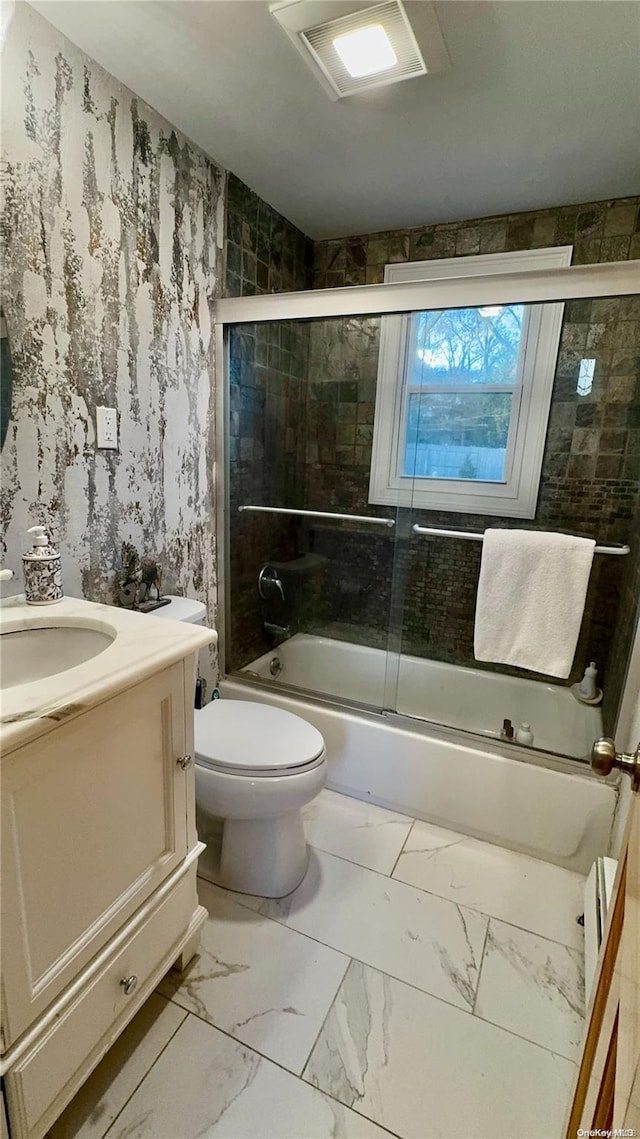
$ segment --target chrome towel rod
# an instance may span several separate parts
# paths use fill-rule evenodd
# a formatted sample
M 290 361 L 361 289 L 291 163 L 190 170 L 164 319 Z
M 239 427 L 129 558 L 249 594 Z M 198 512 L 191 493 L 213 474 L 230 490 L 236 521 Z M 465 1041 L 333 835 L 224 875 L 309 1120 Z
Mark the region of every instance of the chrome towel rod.
M 395 526 L 395 520 L 390 518 L 327 512 L 308 510 L 249 505 L 238 506 L 238 512 L 251 512 L 279 514 L 326 519 L 367 523 L 389 527 Z
M 484 534 L 480 533 L 468 532 L 419 526 L 419 524 L 414 524 L 412 528 L 414 533 L 422 535 L 450 537 L 466 540 L 479 541 L 483 541 Z M 630 551 L 629 545 L 612 546 L 600 546 L 596 545 L 594 552 L 599 554 L 616 555 L 627 555 Z

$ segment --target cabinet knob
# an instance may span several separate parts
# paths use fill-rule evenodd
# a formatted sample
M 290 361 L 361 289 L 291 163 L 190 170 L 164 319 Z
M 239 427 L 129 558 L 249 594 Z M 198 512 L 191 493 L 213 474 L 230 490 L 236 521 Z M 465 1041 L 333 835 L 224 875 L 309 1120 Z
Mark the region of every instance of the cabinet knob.
M 192 762 L 192 755 L 188 754 L 178 758 L 177 763 L 184 771 L 191 766 Z
M 138 979 L 136 975 L 131 975 L 131 976 L 121 979 L 120 984 L 126 996 L 130 995 L 135 989 L 137 987 Z

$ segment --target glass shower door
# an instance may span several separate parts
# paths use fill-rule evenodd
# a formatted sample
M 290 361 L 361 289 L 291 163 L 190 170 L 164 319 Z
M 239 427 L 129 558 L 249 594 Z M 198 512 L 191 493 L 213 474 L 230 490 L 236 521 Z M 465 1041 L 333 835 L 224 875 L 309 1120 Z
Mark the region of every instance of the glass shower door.
M 623 620 L 624 558 L 595 555 L 572 672 L 568 678 L 475 659 L 474 624 L 483 532 L 491 527 L 563 532 L 596 539 L 611 553 L 631 536 L 633 501 L 626 488 L 638 471 L 637 414 L 637 299 L 596 298 L 549 305 L 498 304 L 472 308 L 245 324 L 230 328 L 229 497 L 226 672 L 252 674 L 260 683 L 378 711 L 386 710 L 496 740 L 508 719 L 515 732 L 532 733 L 534 748 L 581 759 L 602 730 L 600 707 L 576 700 L 574 687 L 594 659 L 604 682 L 609 731 L 621 686 L 612 655 L 612 629 Z M 517 604 L 508 619 L 519 622 Z
M 389 691 L 387 665 L 396 524 L 394 503 L 371 505 L 368 494 L 381 318 L 373 316 L 232 326 L 229 331 L 229 527 L 226 671 L 264 684 L 379 711 L 395 705 L 395 691 Z
M 533 314 L 523 304 L 410 313 L 392 320 L 403 325 L 404 342 L 397 354 L 397 393 L 393 417 L 395 430 L 388 482 L 402 487 L 395 556 L 391 638 L 394 650 L 389 659 L 389 690 L 396 680 L 396 710 L 404 715 L 493 737 L 497 736 L 510 709 L 510 702 L 495 691 L 492 674 L 482 672 L 474 658 L 473 643 L 475 601 L 482 543 L 465 538 L 466 534 L 480 533 L 493 520 L 474 511 L 473 490 L 492 492 L 507 485 L 514 463 L 524 391 L 525 350 Z M 468 511 L 460 511 L 460 503 L 468 501 Z
M 400 625 L 396 711 L 415 718 L 493 738 L 500 737 L 505 719 L 517 724 L 534 717 L 535 686 L 527 690 L 527 682 L 498 675 L 499 667 L 480 664 L 474 655 L 474 619 L 482 550 L 481 534 L 488 525 L 506 523 L 487 510 L 486 502 L 506 491 L 523 447 L 522 418 L 527 406 L 527 349 L 531 371 L 532 341 L 540 324 L 539 314 L 523 304 L 415 312 L 406 317 L 406 344 L 399 381 L 400 407 L 395 418 L 397 437 L 396 470 L 407 488 L 404 550 L 396 559 L 395 594 Z
M 549 305 L 509 305 L 411 314 L 407 321 L 406 351 L 399 378 L 402 407 L 395 420 L 396 470 L 411 491 L 401 500 L 411 519 L 398 525 L 406 544 L 396 555 L 392 608 L 398 652 L 397 712 L 492 739 L 519 734 L 522 745 L 582 760 L 603 728 L 602 714 L 611 716 L 616 704 L 616 663 L 611 658 L 612 631 L 618 621 L 618 599 L 624 586 L 626 557 L 616 557 L 634 522 L 621 493 L 625 476 L 637 473 L 632 434 L 626 426 L 637 414 L 637 361 L 609 345 L 637 342 L 637 298 L 596 298 Z M 474 629 L 484 530 L 494 527 L 565 533 L 595 539 L 598 547 L 591 567 L 581 629 L 569 675 L 561 676 L 546 667 L 543 652 L 539 668 L 476 659 Z M 604 705 L 578 700 L 577 687 L 589 661 L 595 660 L 605 694 Z M 538 472 L 530 464 L 526 450 L 533 440 L 540 447 Z M 556 340 L 540 350 L 544 329 L 556 322 Z M 546 390 L 548 403 L 536 416 L 535 400 Z M 517 604 L 507 615 L 516 630 L 521 616 Z M 634 372 L 634 380 L 617 373 L 627 366 Z M 457 509 L 447 506 L 458 495 Z

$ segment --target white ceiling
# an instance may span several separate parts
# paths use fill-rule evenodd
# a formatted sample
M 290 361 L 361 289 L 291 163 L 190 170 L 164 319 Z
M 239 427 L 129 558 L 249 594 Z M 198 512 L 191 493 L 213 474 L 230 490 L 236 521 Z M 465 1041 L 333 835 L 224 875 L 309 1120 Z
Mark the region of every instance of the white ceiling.
M 453 65 L 449 70 L 333 103 L 269 13 L 266 0 L 30 0 L 48 20 L 314 239 L 635 194 L 640 190 L 640 4 L 635 0 L 446 0 L 434 5 Z

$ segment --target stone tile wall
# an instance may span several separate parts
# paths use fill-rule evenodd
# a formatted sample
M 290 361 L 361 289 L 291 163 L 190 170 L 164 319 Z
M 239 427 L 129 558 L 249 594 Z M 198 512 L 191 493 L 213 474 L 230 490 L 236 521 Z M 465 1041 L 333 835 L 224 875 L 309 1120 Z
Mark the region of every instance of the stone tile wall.
M 523 250 L 569 244 L 574 246 L 573 264 L 584 264 L 640 258 L 640 230 L 638 226 L 638 201 L 636 197 L 449 223 L 314 242 L 314 288 L 322 288 L 383 282 L 385 266 L 390 263 Z
M 238 505 L 302 506 L 305 392 L 309 335 L 308 325 L 289 322 L 236 326 L 230 336 L 230 429 L 229 450 L 230 472 L 230 567 L 232 598 L 227 667 L 238 668 L 260 655 L 274 642 L 263 630 L 264 619 L 283 623 L 289 616 L 262 604 L 257 593 L 257 574 L 266 561 L 290 561 L 298 551 L 298 522 L 273 515 L 238 514 Z M 312 261 L 312 242 L 234 176 L 228 178 L 226 233 L 226 294 L 232 296 L 310 288 Z
M 231 172 L 227 183 L 226 244 L 226 273 L 225 296 L 247 296 L 270 292 L 286 292 L 312 287 L 313 261 L 313 243 L 302 232 L 264 201 Z
M 239 667 L 271 646 L 262 628 L 266 611 L 257 598 L 256 575 L 266 560 L 285 561 L 309 550 L 328 558 L 321 585 L 296 626 L 381 648 L 401 642 L 405 652 L 477 667 L 473 654 L 473 623 L 481 547 L 461 541 L 411 536 L 405 511 L 400 511 L 395 533 L 341 525 L 307 524 L 235 513 L 235 505 L 247 501 L 367 514 L 386 512 L 367 502 L 381 321 L 371 317 L 328 320 L 296 325 L 246 328 L 233 340 L 231 436 L 232 476 L 232 666 Z M 602 543 L 630 540 L 640 483 L 640 302 L 638 298 L 571 302 L 566 306 L 536 518 L 527 524 L 594 536 Z M 574 244 L 574 264 L 640 256 L 638 198 L 316 243 L 313 249 L 313 285 L 323 287 L 380 282 L 387 262 Z M 310 243 L 270 211 L 235 178 L 229 185 L 227 292 L 248 294 L 275 286 L 289 289 L 308 287 Z M 610 723 L 620 690 L 619 646 L 633 612 L 631 559 L 596 558 L 572 681 L 591 657 L 599 662 L 607 690 L 606 714 Z M 522 525 L 516 520 L 436 512 L 417 512 L 411 517 L 425 523 L 477 530 L 491 524 Z M 585 355 L 596 360 L 593 388 L 587 396 L 577 395 L 578 362 Z M 283 227 L 294 253 L 285 266 L 280 255 Z
M 639 297 L 571 302 L 566 305 L 536 517 L 529 525 L 595 536 L 601 543 L 630 540 L 640 485 L 640 303 Z M 574 244 L 574 264 L 640 257 L 639 199 L 635 198 L 315 243 L 313 284 L 319 288 L 382 282 L 386 263 Z M 324 321 L 312 326 L 307 412 L 306 503 L 318 509 L 336 509 L 364 513 L 381 511 L 367 503 L 379 328 L 376 317 L 360 321 Z M 481 548 L 462 541 L 413 537 L 404 551 L 396 552 L 396 586 L 404 575 L 405 598 L 403 628 L 403 651 L 476 667 L 473 655 L 473 619 Z M 586 660 L 595 657 L 612 692 L 607 709 L 617 704 L 619 680 L 611 658 L 618 653 L 618 637 L 612 638 L 627 569 L 622 559 L 596 558 L 572 681 L 580 673 Z M 516 520 L 441 512 L 415 512 L 415 518 L 425 524 L 480 530 L 491 524 L 520 525 Z M 380 628 L 372 632 L 363 607 L 355 594 L 349 635 L 372 644 L 380 642 Z M 592 391 L 586 396 L 577 395 L 578 362 L 584 355 L 597 360 Z M 380 627 L 388 621 L 389 606 L 386 583 L 379 591 Z M 361 534 L 361 557 L 353 555 L 352 564 L 366 566 L 369 538 Z M 389 579 L 377 560 L 375 577 L 383 584 Z M 340 596 L 324 612 L 339 608 Z M 393 545 L 388 543 L 387 563 L 393 556 Z

